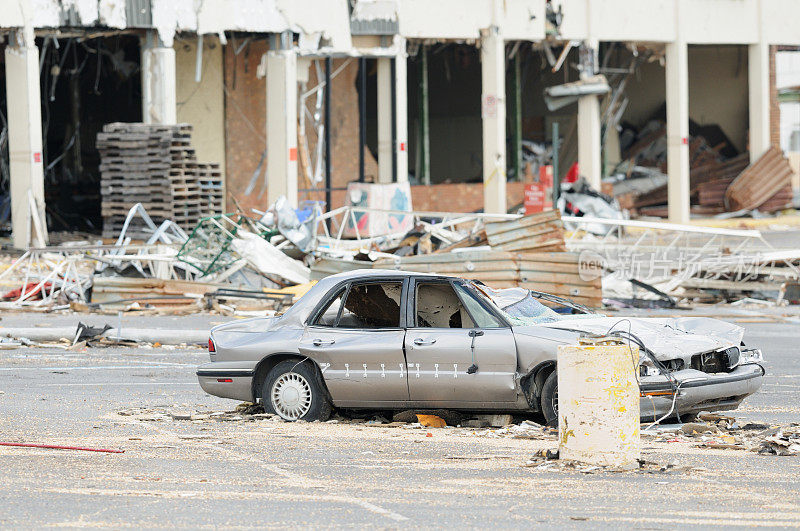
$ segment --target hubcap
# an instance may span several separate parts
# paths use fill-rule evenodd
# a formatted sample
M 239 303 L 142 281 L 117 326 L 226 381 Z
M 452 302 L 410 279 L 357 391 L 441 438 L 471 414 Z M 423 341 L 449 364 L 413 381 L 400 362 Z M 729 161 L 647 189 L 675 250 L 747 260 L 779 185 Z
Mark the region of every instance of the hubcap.
M 281 375 L 274 383 L 271 390 L 271 399 L 272 405 L 276 413 L 281 417 L 287 420 L 297 420 L 307 413 L 311 406 L 312 398 L 312 394 L 310 386 L 306 379 L 302 375 L 292 372 Z

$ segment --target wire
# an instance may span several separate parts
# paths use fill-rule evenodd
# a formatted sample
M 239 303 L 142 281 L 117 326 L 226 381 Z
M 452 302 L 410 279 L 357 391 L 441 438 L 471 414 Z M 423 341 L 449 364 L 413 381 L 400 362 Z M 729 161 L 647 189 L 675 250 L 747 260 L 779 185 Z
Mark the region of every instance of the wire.
M 677 387 L 673 395 L 673 399 L 669 411 L 664 415 L 660 418 L 656 420 L 641 431 L 646 431 L 658 424 L 671 415 L 675 407 L 680 388 L 685 382 L 683 381 L 678 383 Z M 678 420 L 680 421 L 680 417 L 678 412 L 676 410 L 676 415 L 678 416 Z
M 640 359 L 635 359 L 630 340 L 626 343 L 629 348 L 630 356 L 634 370 L 634 374 L 637 382 L 637 386 L 641 389 L 641 384 L 639 371 Z M 619 324 L 624 322 L 628 322 L 628 334 L 631 335 L 632 326 L 632 322 L 628 319 L 622 319 L 613 324 L 605 334 L 606 336 L 610 335 L 614 328 Z
M 644 342 L 631 332 L 632 322 L 628 319 L 622 319 L 610 327 L 606 335 L 622 337 L 628 340 L 629 348 L 631 341 L 637 344 L 641 349 L 652 361 L 661 374 L 665 376 L 671 387 L 673 396 L 671 406 L 668 412 L 645 429 L 646 430 L 662 421 L 671 415 L 674 411 L 679 422 L 680 422 L 680 414 L 675 408 L 681 385 L 687 382 L 685 381 L 678 382 L 665 365 L 658 360 L 653 352 L 645 346 Z M 626 333 L 624 330 L 612 331 L 618 324 L 625 321 L 629 322 L 629 328 Z M 641 383 L 637 375 L 637 381 L 641 389 Z M 631 351 L 631 358 L 633 358 L 632 349 Z

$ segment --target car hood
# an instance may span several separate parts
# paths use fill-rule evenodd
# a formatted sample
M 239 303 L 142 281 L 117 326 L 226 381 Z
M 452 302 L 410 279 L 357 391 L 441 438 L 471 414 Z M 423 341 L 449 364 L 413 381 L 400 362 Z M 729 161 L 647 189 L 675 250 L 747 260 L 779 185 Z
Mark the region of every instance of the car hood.
M 534 326 L 520 327 L 519 332 L 536 335 L 535 330 L 543 327 L 588 334 L 607 335 L 611 330 L 629 331 L 636 336 L 661 360 L 690 357 L 695 354 L 740 345 L 744 334 L 744 328 L 712 318 L 630 318 L 608 317 L 590 317 L 586 318 L 565 319 L 554 322 Z

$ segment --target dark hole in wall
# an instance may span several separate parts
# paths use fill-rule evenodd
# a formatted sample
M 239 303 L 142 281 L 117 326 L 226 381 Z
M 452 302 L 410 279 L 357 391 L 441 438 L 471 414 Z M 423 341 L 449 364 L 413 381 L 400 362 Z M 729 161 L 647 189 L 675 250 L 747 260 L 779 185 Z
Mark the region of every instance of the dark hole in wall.
M 91 39 L 60 39 L 57 50 L 52 39 L 36 39 L 43 59 L 41 73 L 43 156 L 45 171 L 45 199 L 47 207 L 48 228 L 52 231 L 73 230 L 100 232 L 102 228 L 100 184 L 100 156 L 95 146 L 96 136 L 104 124 L 112 122 L 140 122 L 142 118 L 140 63 L 140 42 L 138 36 L 120 35 Z

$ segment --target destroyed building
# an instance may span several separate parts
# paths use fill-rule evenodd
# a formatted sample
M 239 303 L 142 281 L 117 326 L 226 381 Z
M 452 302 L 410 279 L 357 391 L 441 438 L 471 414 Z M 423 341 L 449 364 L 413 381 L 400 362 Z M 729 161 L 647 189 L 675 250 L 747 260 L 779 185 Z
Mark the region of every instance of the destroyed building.
M 344 205 L 346 184 L 353 181 L 411 182 L 411 201 L 416 210 L 502 213 L 522 203 L 524 184 L 538 178 L 539 164 L 556 162 L 558 178 L 565 178 L 577 161 L 580 174 L 599 191 L 603 176 L 642 174 L 661 197 L 630 203 L 645 215 L 663 215 L 675 222 L 687 222 L 691 205 L 718 204 L 733 176 L 781 142 L 774 57 L 800 45 L 796 24 L 800 7 L 792 1 L 744 0 L 713 2 L 658 1 L 647 4 L 624 0 L 598 6 L 579 0 L 486 0 L 422 2 L 418 0 L 301 1 L 257 0 L 247 2 L 142 0 L 112 1 L 27 0 L 0 5 L 3 56 L 0 106 L 4 117 L 0 139 L 0 220 L 14 231 L 13 246 L 22 248 L 53 231 L 104 232 L 103 179 L 98 134 L 112 123 L 189 124 L 192 173 L 228 202 L 218 207 L 230 211 L 232 193 L 245 209 L 264 209 L 284 194 L 292 205 L 304 200 L 326 201 L 326 209 Z M 795 166 L 763 201 L 783 207 L 798 184 Z M 725 166 L 703 181 L 694 175 L 699 156 Z M 171 195 L 193 203 L 195 218 L 218 211 L 194 197 Z M 561 146 L 552 157 L 554 124 Z M 781 91 L 783 103 L 794 93 Z

